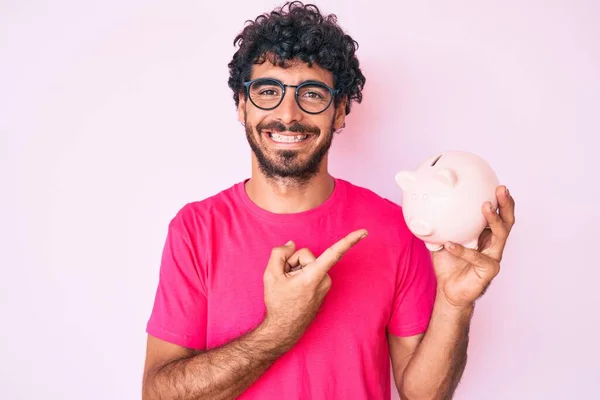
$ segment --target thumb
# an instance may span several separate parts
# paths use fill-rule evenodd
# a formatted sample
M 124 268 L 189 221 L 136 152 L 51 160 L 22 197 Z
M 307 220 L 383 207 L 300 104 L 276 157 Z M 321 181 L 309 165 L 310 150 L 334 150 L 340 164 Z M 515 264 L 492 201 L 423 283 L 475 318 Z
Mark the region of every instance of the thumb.
M 272 249 L 271 255 L 268 262 L 267 269 L 272 273 L 277 276 L 284 274 L 286 264 L 288 259 L 294 254 L 295 250 L 295 243 L 291 240 L 284 245 L 276 247 Z

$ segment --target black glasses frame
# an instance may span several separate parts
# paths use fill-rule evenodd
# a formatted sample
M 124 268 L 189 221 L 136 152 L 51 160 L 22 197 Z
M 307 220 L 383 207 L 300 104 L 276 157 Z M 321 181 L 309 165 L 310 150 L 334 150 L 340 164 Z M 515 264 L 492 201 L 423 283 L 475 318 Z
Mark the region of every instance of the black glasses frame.
M 286 88 L 295 88 L 294 96 L 296 103 L 301 110 L 309 114 L 315 115 L 322 113 L 328 109 L 336 96 L 340 91 L 331 87 L 330 87 L 322 82 L 316 81 L 308 81 L 304 82 L 299 85 L 287 85 L 276 79 L 272 78 L 266 78 L 262 77 L 250 80 L 243 83 L 245 90 L 246 98 L 249 98 L 253 105 L 262 110 L 272 110 L 278 107 L 282 102 L 286 93 Z M 331 95 L 330 101 L 322 111 L 316 112 L 311 112 L 304 109 L 301 105 L 298 98 L 298 94 L 302 87 L 311 85 L 319 85 L 328 89 Z M 267 108 L 259 106 L 252 100 L 249 92 L 249 88 L 255 81 L 267 81 L 276 83 L 281 88 L 282 92 L 281 98 L 275 106 Z

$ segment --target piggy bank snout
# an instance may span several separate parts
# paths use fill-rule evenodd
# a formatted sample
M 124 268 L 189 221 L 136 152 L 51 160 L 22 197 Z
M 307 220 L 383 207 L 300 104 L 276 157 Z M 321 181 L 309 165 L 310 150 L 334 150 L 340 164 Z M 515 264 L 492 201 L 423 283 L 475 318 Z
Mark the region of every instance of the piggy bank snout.
M 411 231 L 415 234 L 421 236 L 429 236 L 433 234 L 433 229 L 430 223 L 427 222 L 423 220 L 417 219 L 411 219 L 408 225 Z

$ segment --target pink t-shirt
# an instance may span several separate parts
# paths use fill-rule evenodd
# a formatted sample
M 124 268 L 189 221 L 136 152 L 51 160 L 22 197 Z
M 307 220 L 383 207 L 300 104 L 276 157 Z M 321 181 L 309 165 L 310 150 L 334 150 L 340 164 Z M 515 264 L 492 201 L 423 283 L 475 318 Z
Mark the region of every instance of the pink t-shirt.
M 391 398 L 390 359 L 386 334 L 409 336 L 424 332 L 428 325 L 435 297 L 436 281 L 429 251 L 406 227 L 400 206 L 372 192 L 337 178 L 333 193 L 323 204 L 308 211 L 292 214 L 274 214 L 258 207 L 247 195 L 243 181 L 207 199 L 185 205 L 171 221 L 164 249 L 156 298 L 147 327 L 148 334 L 179 345 L 200 350 L 209 350 L 233 340 L 259 325 L 265 313 L 263 275 L 272 248 L 293 239 L 299 249 L 307 246 L 317 257 L 329 246 L 355 229 L 366 228 L 370 235 L 358 243 L 329 271 L 332 285 L 316 317 L 298 343 L 271 366 L 240 398 L 265 400 L 322 399 L 387 399 Z

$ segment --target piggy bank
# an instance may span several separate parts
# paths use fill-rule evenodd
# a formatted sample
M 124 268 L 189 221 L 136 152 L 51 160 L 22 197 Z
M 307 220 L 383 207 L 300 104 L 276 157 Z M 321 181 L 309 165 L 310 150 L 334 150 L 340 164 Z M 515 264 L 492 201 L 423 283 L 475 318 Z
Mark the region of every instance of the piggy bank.
M 491 202 L 495 210 L 498 206 L 495 192 L 499 182 L 496 174 L 484 159 L 474 154 L 462 151 L 447 151 L 435 155 L 418 165 L 416 170 L 399 172 L 396 176 L 396 181 L 403 193 L 402 208 L 407 226 L 414 235 L 424 241 L 430 251 L 440 250 L 445 242 L 451 241 L 472 249 L 477 248 L 479 236 L 488 224 L 482 211 L 483 204 L 487 201 Z

